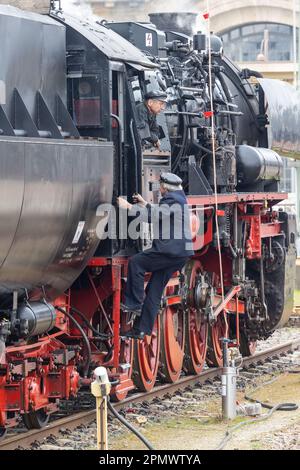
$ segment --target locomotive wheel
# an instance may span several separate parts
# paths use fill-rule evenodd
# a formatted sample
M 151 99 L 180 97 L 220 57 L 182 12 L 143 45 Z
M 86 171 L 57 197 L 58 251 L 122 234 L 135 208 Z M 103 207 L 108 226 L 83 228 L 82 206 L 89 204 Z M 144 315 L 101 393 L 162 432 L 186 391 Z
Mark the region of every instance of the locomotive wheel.
M 50 415 L 43 409 L 39 409 L 41 410 L 34 411 L 23 415 L 23 421 L 27 429 L 40 429 L 46 426 L 48 423 Z
M 258 342 L 249 340 L 243 331 L 241 331 L 240 334 L 240 344 L 239 349 L 242 356 L 243 357 L 253 356 L 256 350 L 257 343 Z
M 0 427 L 0 441 L 5 438 L 6 432 L 7 434 L 7 429 L 3 427 Z
M 198 309 L 192 306 L 188 306 L 185 318 L 186 335 L 184 366 L 187 372 L 194 375 L 200 374 L 204 366 L 207 349 L 208 323 L 205 321 L 203 313 Z M 190 293 L 194 289 L 197 275 L 201 267 L 199 261 L 192 261 L 186 268 L 186 281 Z
M 220 339 L 226 336 L 226 325 L 223 313 L 221 313 L 217 318 L 216 323 L 212 326 L 209 327 L 208 340 L 208 345 L 206 359 L 207 365 L 210 367 L 222 367 L 223 363 L 223 359 L 222 344 Z
M 135 340 L 134 350 L 133 373 L 133 381 L 138 390 L 145 392 L 151 391 L 156 381 L 159 363 L 160 341 L 160 315 L 158 315 L 151 336 L 147 336 L 142 340 Z
M 176 382 L 180 375 L 182 368 L 184 356 L 185 328 L 184 313 L 182 309 L 177 306 L 169 306 L 164 309 L 161 324 L 161 336 L 162 342 L 161 346 L 160 369 L 160 377 L 163 382 L 172 383 Z
M 204 320 L 201 314 L 197 309 L 193 308 L 189 308 L 185 319 L 186 323 L 186 355 L 184 361 L 184 365 L 188 373 L 195 375 L 200 374 L 204 366 L 207 350 L 208 327 L 208 323 Z

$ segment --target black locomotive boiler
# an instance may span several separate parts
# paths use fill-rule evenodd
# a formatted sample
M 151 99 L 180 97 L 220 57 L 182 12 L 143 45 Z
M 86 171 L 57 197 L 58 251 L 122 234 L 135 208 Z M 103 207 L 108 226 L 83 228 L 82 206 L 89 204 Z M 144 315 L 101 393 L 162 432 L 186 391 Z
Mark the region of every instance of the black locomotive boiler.
M 131 389 L 150 390 L 157 380 L 174 383 L 182 373 L 199 374 L 204 364 L 217 365 L 222 363 L 221 338 L 225 336 L 245 355 L 253 353 L 256 340 L 268 336 L 287 321 L 292 311 L 296 232 L 294 216 L 274 207 L 288 196 L 278 190 L 283 159 L 269 147 L 268 120 L 263 85 L 250 83 L 252 71 L 241 71 L 224 56 L 220 39 L 212 35 L 208 51 L 206 35 L 179 28 L 176 14 L 151 16 L 151 23 L 113 23 L 73 18 L 56 9 L 46 16 L 0 6 L 0 33 L 2 48 L 0 78 L 5 88 L 0 107 L 1 222 L 0 233 L 0 435 L 23 419 L 28 429 L 46 425 L 50 413 L 58 409 L 60 399 L 73 399 L 81 386 L 89 384 L 94 367 L 104 364 L 113 383 L 112 398 L 122 400 Z M 158 203 L 158 182 L 161 171 L 173 171 L 182 178 L 188 198 L 196 251 L 182 272 L 174 274 L 165 291 L 152 335 L 136 342 L 120 338 L 120 329 L 129 328 L 120 307 L 126 281 L 128 256 L 151 245 L 151 231 L 146 225 L 139 241 L 121 237 L 111 239 L 104 236 L 113 211 L 98 214 L 97 209 L 101 204 L 114 204 L 117 195 L 131 196 L 137 190 L 150 202 Z M 141 145 L 136 108 L 147 92 L 159 89 L 168 94 L 166 110 L 158 117 L 161 150 Z M 186 23 L 190 26 L 195 15 L 189 15 Z M 182 25 L 186 16 L 180 14 Z

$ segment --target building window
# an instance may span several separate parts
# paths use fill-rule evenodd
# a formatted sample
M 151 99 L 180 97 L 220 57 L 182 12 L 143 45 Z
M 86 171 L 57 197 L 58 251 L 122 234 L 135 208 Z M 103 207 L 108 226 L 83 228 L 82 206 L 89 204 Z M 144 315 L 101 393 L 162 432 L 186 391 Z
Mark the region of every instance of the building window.
M 267 36 L 267 49 L 268 55 L 267 59 L 270 61 L 293 61 L 293 30 L 292 26 L 282 24 L 270 23 L 265 23 L 257 23 L 242 25 L 238 27 L 219 33 L 223 41 L 225 55 L 234 61 L 241 62 L 246 61 L 253 62 L 257 60 L 258 55 L 265 51 L 263 47 L 263 41 Z M 297 42 L 298 40 L 298 31 L 297 33 Z
M 102 121 L 101 96 L 101 79 L 100 75 L 86 76 L 79 78 L 69 78 L 69 94 L 68 98 L 69 106 L 74 121 L 77 127 L 82 128 L 92 127 L 95 128 L 101 127 Z

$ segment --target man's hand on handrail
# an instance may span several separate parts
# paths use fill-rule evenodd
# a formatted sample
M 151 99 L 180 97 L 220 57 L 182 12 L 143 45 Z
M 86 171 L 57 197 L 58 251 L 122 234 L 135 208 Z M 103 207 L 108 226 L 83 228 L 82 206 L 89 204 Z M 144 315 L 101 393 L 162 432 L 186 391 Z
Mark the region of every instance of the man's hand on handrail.
M 137 204 L 142 205 L 140 206 L 146 207 L 147 203 L 147 202 L 140 194 L 136 193 L 134 193 L 132 197 L 134 203 Z
M 140 194 L 136 193 L 134 193 L 132 197 L 134 204 L 138 204 L 142 206 L 142 207 L 146 207 L 147 203 L 147 202 Z M 120 208 L 129 210 L 132 208 L 132 204 L 130 203 L 125 199 L 121 197 L 118 197 L 117 200 L 117 204 L 118 204 Z

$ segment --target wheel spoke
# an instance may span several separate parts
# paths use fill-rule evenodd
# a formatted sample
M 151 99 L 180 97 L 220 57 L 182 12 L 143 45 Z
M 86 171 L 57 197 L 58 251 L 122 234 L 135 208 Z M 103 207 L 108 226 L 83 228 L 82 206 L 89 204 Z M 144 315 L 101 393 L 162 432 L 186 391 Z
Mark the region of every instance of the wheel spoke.
M 221 313 L 217 319 L 216 324 L 209 329 L 208 345 L 207 358 L 207 364 L 211 367 L 221 367 L 223 364 L 223 354 L 222 349 L 221 338 L 225 337 L 226 333 L 226 326 L 224 317 Z
M 159 362 L 160 336 L 160 317 L 157 318 L 151 337 L 147 337 L 142 341 L 136 341 L 134 352 L 134 369 L 133 380 L 137 388 L 141 391 L 150 391 L 153 387 L 156 380 Z
M 202 272 L 202 267 L 199 260 L 192 260 L 186 267 L 185 271 L 187 288 L 189 293 L 185 324 L 186 329 L 185 354 L 184 365 L 187 372 L 195 375 L 200 374 L 204 366 L 207 346 L 207 324 L 203 317 L 203 313 L 201 309 L 196 308 L 194 304 L 195 289 L 198 277 Z
M 184 356 L 184 343 L 185 335 L 184 312 L 176 306 L 169 306 L 164 309 L 163 314 L 162 329 L 161 334 L 162 338 L 161 357 L 161 363 L 160 368 L 162 380 L 165 382 L 174 383 L 179 377 L 182 369 Z

